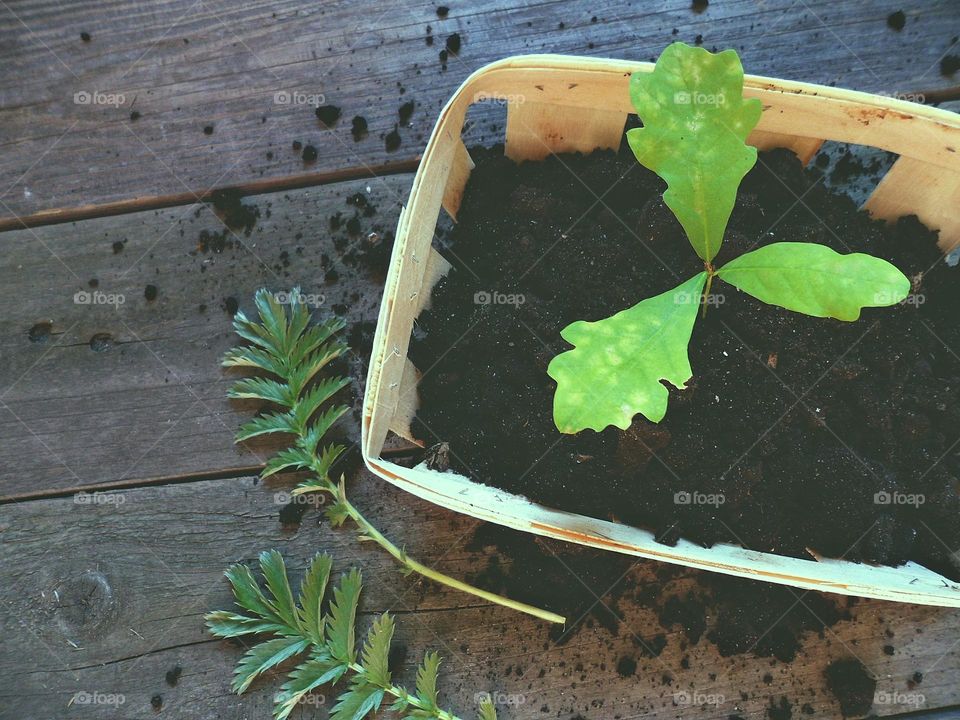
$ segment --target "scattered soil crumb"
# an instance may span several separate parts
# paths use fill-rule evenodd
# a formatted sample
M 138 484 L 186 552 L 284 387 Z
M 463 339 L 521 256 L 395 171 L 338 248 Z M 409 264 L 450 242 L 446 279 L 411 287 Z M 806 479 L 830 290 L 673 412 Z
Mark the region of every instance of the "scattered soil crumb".
M 858 660 L 852 658 L 835 661 L 828 666 L 825 671 L 828 687 L 840 703 L 841 712 L 844 717 L 865 715 L 871 709 L 874 699 L 877 682 Z
M 394 128 L 385 138 L 385 148 L 387 152 L 394 152 L 400 148 L 402 140 L 398 130 L 398 126 L 394 126 Z
M 90 338 L 89 345 L 90 349 L 96 352 L 104 352 L 110 349 L 113 344 L 112 336 L 107 333 L 96 333 Z
M 888 15 L 886 22 L 888 27 L 899 32 L 905 27 L 906 17 L 902 10 L 899 10 Z
M 28 332 L 28 338 L 30 342 L 41 344 L 46 343 L 49 339 L 52 329 L 52 323 L 48 321 L 43 321 L 32 326 Z
M 322 125 L 327 128 L 333 127 L 341 116 L 341 108 L 334 105 L 324 105 L 316 108 L 315 113 L 317 118 Z
M 351 133 L 354 141 L 359 142 L 368 135 L 368 123 L 365 117 L 361 116 L 356 116 L 352 118 L 351 127 Z
M 166 672 L 165 676 L 165 680 L 168 685 L 172 687 L 176 686 L 182 673 L 182 669 L 178 664 Z
M 629 677 L 635 674 L 637 667 L 637 663 L 635 659 L 625 656 L 617 662 L 617 672 L 622 677 Z

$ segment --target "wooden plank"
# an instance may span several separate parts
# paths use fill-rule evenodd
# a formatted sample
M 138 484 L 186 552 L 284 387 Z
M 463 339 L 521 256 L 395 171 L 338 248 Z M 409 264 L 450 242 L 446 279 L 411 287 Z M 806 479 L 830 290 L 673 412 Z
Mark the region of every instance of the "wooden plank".
M 526 160 L 539 161 L 553 154 L 574 152 L 589 153 L 597 149 L 617 149 L 622 143 L 627 114 L 602 108 L 571 108 L 556 104 L 531 101 L 517 101 L 509 104 L 507 120 L 505 154 L 517 163 Z
M 900 157 L 885 175 L 864 206 L 873 216 L 893 221 L 904 215 L 915 214 L 929 227 L 940 231 L 939 245 L 947 253 L 960 243 L 960 221 L 956 209 L 960 203 L 960 173 L 947 171 L 941 168 L 933 167 L 908 157 Z
M 28 495 L 102 483 L 135 483 L 150 479 L 242 472 L 259 465 L 263 449 L 235 448 L 231 434 L 252 409 L 229 404 L 224 395 L 232 379 L 218 365 L 223 353 L 236 342 L 226 307 L 231 298 L 249 312 L 254 291 L 263 285 L 277 291 L 299 284 L 319 302 L 318 315 L 337 312 L 356 324 L 369 343 L 377 315 L 383 278 L 377 263 L 385 265 L 401 202 L 412 182 L 409 174 L 244 198 L 243 203 L 259 212 L 248 237 L 242 227 L 229 232 L 208 205 L 196 205 L 10 232 L 0 235 L 5 260 L 0 266 L 0 450 L 0 496 Z M 369 246 L 367 234 L 378 233 L 383 263 L 349 259 Z M 349 361 L 359 394 L 366 371 L 363 347 Z M 375 215 L 346 201 L 358 194 Z M 144 297 L 148 284 L 158 288 L 155 301 Z M 341 214 L 340 228 L 331 231 L 329 217 Z M 115 296 L 125 299 L 121 305 L 107 304 Z
M 46 4 L 12 5 L 0 11 L 0 62 L 9 70 L 0 77 L 0 173 L 6 180 L 0 191 L 0 217 L 7 228 L 18 225 L 13 215 L 49 220 L 62 217 L 66 209 L 156 204 L 172 194 L 184 199 L 210 188 L 300 176 L 299 183 L 337 171 L 411 159 L 421 152 L 439 108 L 461 81 L 483 64 L 512 53 L 555 52 L 649 60 L 673 39 L 691 42 L 700 34 L 705 47 L 735 47 L 749 72 L 895 94 L 939 90 L 950 82 L 939 75 L 937 64 L 960 27 L 955 3 L 945 0 L 909 7 L 894 0 L 875 2 L 730 0 L 694 14 L 688 0 L 628 4 L 603 0 L 584 6 L 574 0 L 554 0 L 525 4 L 471 0 L 454 4 L 448 17 L 438 19 L 433 1 L 388 0 L 371 7 L 342 0 L 305 6 L 295 0 L 272 2 L 209 0 L 197 5 L 193 0 L 118 1 L 74 4 L 53 15 Z M 383 137 L 399 123 L 398 106 L 412 99 L 417 104 L 409 128 L 400 128 L 401 148 L 388 153 Z M 342 117 L 331 132 L 319 127 L 312 104 L 321 98 L 342 109 Z M 445 71 L 437 56 L 447 37 L 456 32 L 463 38 L 459 53 L 448 57 Z M 308 165 L 290 148 L 294 139 L 317 147 L 318 161 Z M 886 27 L 885 16 L 902 8 L 907 14 L 907 26 L 898 33 Z M 353 141 L 350 119 L 365 116 L 371 131 L 365 140 Z M 474 138 L 496 136 L 485 124 L 475 128 Z M 435 41 L 427 45 L 427 24 Z
M 840 622 L 821 637 L 809 634 L 792 665 L 746 655 L 723 658 L 706 639 L 687 647 L 680 629 L 665 633 L 666 646 L 658 658 L 642 658 L 634 641 L 660 631 L 654 611 L 633 602 L 621 602 L 622 620 L 617 636 L 600 626 L 583 628 L 564 645 L 555 644 L 540 621 L 399 575 L 386 555 L 354 540 L 352 532 L 317 525 L 318 508 L 308 508 L 298 529 L 278 525 L 276 496 L 287 484 L 239 478 L 122 491 L 79 505 L 70 497 L 21 502 L 0 507 L 3 550 L 0 577 L 4 642 L 0 644 L 0 709 L 18 708 L 17 718 L 154 717 L 150 698 L 162 695 L 162 717 L 198 719 L 268 717 L 272 695 L 280 687 L 276 675 L 257 683 L 250 694 L 238 699 L 228 691 L 231 672 L 243 649 L 208 637 L 202 626 L 203 611 L 230 607 L 231 597 L 221 573 L 230 562 L 253 559 L 261 549 L 280 548 L 297 577 L 312 554 L 321 549 L 335 553 L 338 570 L 355 563 L 365 570 L 364 626 L 374 612 L 390 609 L 398 615 L 398 638 L 409 650 L 398 679 L 410 683 L 422 651 L 432 647 L 445 655 L 441 692 L 451 707 L 472 718 L 475 692 L 498 692 L 515 698 L 515 704 L 497 707 L 504 720 L 537 716 L 606 718 L 652 716 L 696 720 L 734 715 L 759 720 L 784 696 L 794 705 L 793 717 L 801 717 L 800 705 L 808 703 L 818 716 L 838 717 L 838 703 L 824 684 L 823 670 L 833 659 L 857 656 L 878 678 L 877 692 L 906 694 L 913 672 L 922 671 L 923 709 L 960 704 L 959 612 L 866 600 L 852 607 L 853 620 Z M 464 549 L 474 522 L 413 499 L 364 473 L 351 485 L 356 502 L 392 537 L 429 564 L 461 577 L 483 566 L 485 553 Z M 642 562 L 629 575 L 638 588 L 659 586 L 656 563 Z M 120 708 L 68 702 L 79 693 L 124 696 Z M 722 696 L 720 704 L 682 705 L 682 692 Z M 637 659 L 637 673 L 621 677 L 616 667 L 623 656 Z M 873 707 L 880 716 L 910 710 L 901 703 Z M 698 583 L 698 572 L 676 580 L 680 592 Z M 174 688 L 166 683 L 165 674 L 179 665 L 183 672 Z M 301 717 L 323 716 L 308 706 Z

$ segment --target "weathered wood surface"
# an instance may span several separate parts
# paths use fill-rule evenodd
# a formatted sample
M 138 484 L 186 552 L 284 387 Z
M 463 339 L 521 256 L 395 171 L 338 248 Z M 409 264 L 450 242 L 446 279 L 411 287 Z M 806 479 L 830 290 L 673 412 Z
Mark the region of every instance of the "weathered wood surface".
M 724 658 L 705 640 L 682 651 L 682 632 L 667 633 L 667 646 L 658 658 L 640 658 L 634 640 L 660 630 L 652 611 L 625 602 L 618 636 L 600 627 L 583 629 L 564 645 L 554 644 L 540 622 L 398 574 L 390 559 L 369 544 L 358 544 L 349 530 L 317 526 L 318 509 L 310 508 L 297 529 L 279 525 L 277 494 L 290 484 L 239 478 L 119 491 L 82 504 L 69 496 L 0 506 L 0 600 L 3 606 L 0 651 L 0 717 L 24 720 L 60 718 L 265 718 L 280 681 L 273 675 L 240 699 L 230 694 L 229 680 L 242 648 L 205 636 L 201 617 L 206 610 L 230 607 L 231 597 L 221 573 L 230 562 L 253 559 L 263 548 L 280 547 L 297 578 L 309 557 L 321 548 L 334 553 L 340 569 L 355 563 L 365 570 L 364 625 L 373 613 L 388 609 L 398 614 L 398 640 L 409 647 L 400 680 L 410 682 L 422 651 L 434 647 L 446 657 L 441 688 L 449 705 L 472 717 L 474 692 L 500 692 L 523 703 L 499 706 L 501 717 L 674 718 L 765 718 L 771 702 L 787 696 L 799 718 L 801 704 L 809 703 L 819 717 L 838 717 L 838 702 L 826 688 L 822 672 L 831 659 L 858 656 L 879 679 L 876 691 L 908 695 L 907 680 L 918 670 L 925 674 L 920 687 L 926 709 L 960 704 L 958 682 L 960 612 L 863 600 L 854 610 L 854 620 L 839 623 L 821 637 L 809 635 L 793 664 L 748 656 Z M 352 485 L 358 504 L 411 553 L 454 575 L 465 576 L 485 565 L 485 553 L 464 549 L 475 523 L 416 501 L 365 474 Z M 689 707 L 675 702 L 681 692 L 723 696 L 720 704 Z M 654 563 L 640 563 L 632 572 L 639 583 L 657 582 Z M 623 657 L 637 658 L 637 674 L 622 678 L 616 664 Z M 120 707 L 82 703 L 84 699 L 124 696 Z M 901 703 L 873 708 L 881 716 L 910 710 Z M 167 684 L 165 674 L 178 665 L 183 672 L 175 688 Z M 325 717 L 325 709 L 307 706 L 296 717 Z M 151 697 L 160 694 L 164 706 L 158 716 L 151 707 Z M 882 651 L 888 643 L 897 647 L 892 657 Z M 689 655 L 689 669 L 681 669 L 681 656 Z
M 0 154 L 0 224 L 17 228 L 19 215 L 34 222 L 117 208 L 190 201 L 192 194 L 220 186 L 305 183 L 333 174 L 413 159 L 422 150 L 439 107 L 471 70 L 511 53 L 553 52 L 647 60 L 676 38 L 692 43 L 701 35 L 704 47 L 736 47 L 750 72 L 894 94 L 941 91 L 957 82 L 939 75 L 939 61 L 960 33 L 960 7 L 954 2 L 735 0 L 714 3 L 698 15 L 687 0 L 631 4 L 602 0 L 585 5 L 574 0 L 519 3 L 457 2 L 445 19 L 438 18 L 434 2 L 393 0 L 375 3 L 224 0 L 59 4 L 11 2 L 0 7 Z M 417 104 L 408 127 L 400 128 L 401 147 L 388 153 L 384 138 L 399 122 L 398 107 L 411 99 Z M 330 132 L 319 125 L 312 104 L 321 98 L 342 109 L 342 117 Z M 462 47 L 442 68 L 439 53 L 452 33 L 460 34 Z M 295 139 L 316 146 L 318 159 L 309 165 L 290 146 Z M 355 143 L 350 130 L 355 114 L 366 118 L 370 135 Z M 887 27 L 887 14 L 903 9 L 907 23 L 900 33 Z M 490 136 L 489 123 L 476 124 L 472 137 Z M 428 45 L 427 25 L 435 41 Z
M 411 181 L 408 174 L 258 196 L 242 201 L 262 214 L 248 237 L 242 229 L 225 233 L 223 252 L 217 252 L 218 240 L 205 237 L 206 251 L 198 250 L 203 232 L 221 234 L 226 230 L 209 205 L 195 205 L 8 232 L 0 235 L 5 260 L 0 266 L 0 416 L 0 497 L 31 495 L 94 484 L 129 483 L 150 479 L 248 471 L 262 462 L 251 450 L 233 447 L 232 435 L 244 415 L 224 397 L 232 378 L 218 366 L 223 353 L 237 342 L 225 304 L 232 297 L 249 313 L 257 287 L 281 291 L 300 283 L 304 292 L 323 296 L 317 313 L 341 312 L 351 323 L 376 321 L 383 280 L 369 263 L 347 257 L 368 248 L 368 233 L 379 231 L 380 243 L 388 243 Z M 369 218 L 359 211 L 359 232 L 351 236 L 345 225 L 358 211 L 345 200 L 359 192 L 377 211 Z M 39 343 L 31 339 L 31 328 L 51 322 L 51 335 Z M 351 364 L 358 383 L 366 371 L 355 354 Z M 342 212 L 343 225 L 331 232 L 328 217 Z M 120 294 L 123 304 L 95 304 L 94 291 L 102 301 Z M 156 300 L 145 299 L 147 284 L 157 287 Z M 77 292 L 88 293 L 90 305 L 74 302 Z M 92 340 L 102 333 L 112 338 L 107 345 Z

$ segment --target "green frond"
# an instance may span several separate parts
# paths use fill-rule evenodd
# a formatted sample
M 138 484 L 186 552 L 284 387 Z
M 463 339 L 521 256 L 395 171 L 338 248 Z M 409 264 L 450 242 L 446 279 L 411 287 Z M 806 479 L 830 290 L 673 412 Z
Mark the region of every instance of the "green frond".
M 234 672 L 232 688 L 237 694 L 242 694 L 260 674 L 306 649 L 310 645 L 307 640 L 296 637 L 281 637 L 261 643 L 248 650 L 241 660 Z
M 362 587 L 362 575 L 358 569 L 354 568 L 342 575 L 339 586 L 334 588 L 334 598 L 330 605 L 330 613 L 326 626 L 326 635 L 328 648 L 332 656 L 341 662 L 349 664 L 356 662 L 355 633 L 355 623 L 360 591 Z
M 324 513 L 333 528 L 340 527 L 350 516 L 348 507 L 344 502 L 336 501 L 324 508 Z
M 267 633 L 284 633 L 287 629 L 284 625 L 257 618 L 253 618 L 225 611 L 214 611 L 205 615 L 206 624 L 209 630 L 214 636 L 222 638 L 236 637 L 250 634 Z
M 292 366 L 298 366 L 318 348 L 335 334 L 345 327 L 346 323 L 343 319 L 334 316 L 321 323 L 312 326 L 303 331 L 292 351 L 290 357 Z
M 351 684 L 350 690 L 339 697 L 330 714 L 330 720 L 361 720 L 371 712 L 375 712 L 381 704 L 384 694 L 384 690 L 377 686 L 364 682 L 361 676 L 355 676 Z
M 271 605 L 279 616 L 289 627 L 302 630 L 299 615 L 296 609 L 283 558 L 277 550 L 263 551 L 259 557 L 260 566 L 268 588 L 273 596 Z
M 261 473 L 261 477 L 265 478 L 287 469 L 310 469 L 316 460 L 309 452 L 297 447 L 283 449 L 278 452 L 267 460 Z
M 292 397 L 288 385 L 269 378 L 252 377 L 239 380 L 228 390 L 228 397 L 235 399 L 256 399 L 275 403 L 288 408 L 294 404 L 296 398 Z
M 286 354 L 288 333 L 288 328 L 285 308 L 267 288 L 260 288 L 255 294 L 254 301 L 259 313 L 261 323 L 266 331 L 266 335 L 271 339 L 278 352 Z
M 416 679 L 416 688 L 419 701 L 429 709 L 436 709 L 438 700 L 437 685 L 438 674 L 441 658 L 439 654 L 433 651 L 427 651 L 418 669 Z
M 383 688 L 389 688 L 391 684 L 391 673 L 389 669 L 389 651 L 395 629 L 395 623 L 389 613 L 384 612 L 373 624 L 368 632 L 361 654 L 361 664 L 369 681 Z
M 292 388 L 299 393 L 309 382 L 312 378 L 332 361 L 340 356 L 348 349 L 346 345 L 339 341 L 329 341 L 303 358 L 296 366 L 291 368 L 286 377 Z
M 315 657 L 300 665 L 291 671 L 289 679 L 281 686 L 281 690 L 275 698 L 274 717 L 278 720 L 285 720 L 297 704 L 306 694 L 323 685 L 334 683 L 342 677 L 349 668 L 328 656 L 322 655 Z
M 227 569 L 225 575 L 231 584 L 237 605 L 268 621 L 283 625 L 283 621 L 272 607 L 264 595 L 248 567 L 238 563 Z
M 489 695 L 480 701 L 479 708 L 479 716 L 480 720 L 497 720 L 497 714 L 491 699 Z
M 222 362 L 223 367 L 244 367 L 260 369 L 278 376 L 284 376 L 286 371 L 281 357 L 265 348 L 250 346 L 242 346 L 231 349 L 226 353 Z
M 300 427 L 306 427 L 310 419 L 318 409 L 336 393 L 350 383 L 349 378 L 327 378 L 305 391 L 296 403 L 293 412 L 296 421 Z M 345 406 L 338 406 L 339 412 L 324 426 L 321 422 L 325 417 L 318 417 L 316 424 L 320 426 L 320 430 L 316 431 L 322 436 L 337 418 L 349 409 Z
M 241 426 L 236 435 L 236 441 L 241 442 L 257 436 L 274 433 L 297 434 L 298 429 L 294 423 L 293 416 L 288 412 L 281 413 L 271 413 L 254 418 Z
M 315 645 L 324 645 L 324 619 L 321 607 L 325 595 L 333 561 L 330 555 L 317 553 L 313 559 L 303 578 L 300 588 L 299 603 L 302 626 Z

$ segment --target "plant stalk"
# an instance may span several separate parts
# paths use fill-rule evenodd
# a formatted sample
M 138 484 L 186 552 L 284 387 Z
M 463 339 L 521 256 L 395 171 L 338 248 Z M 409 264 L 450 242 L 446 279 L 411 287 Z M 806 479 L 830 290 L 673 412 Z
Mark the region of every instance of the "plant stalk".
M 476 587 L 434 570 L 411 558 L 370 523 L 349 501 L 344 501 L 345 508 L 350 516 L 365 534 L 376 542 L 399 562 L 410 570 L 439 583 L 486 600 L 533 616 L 554 623 L 565 624 L 565 617 Z
M 706 284 L 702 296 L 702 301 L 701 316 L 702 318 L 706 316 L 708 304 L 708 300 L 710 293 L 713 279 L 715 275 L 715 271 L 713 267 L 710 263 L 706 263 L 707 277 Z

